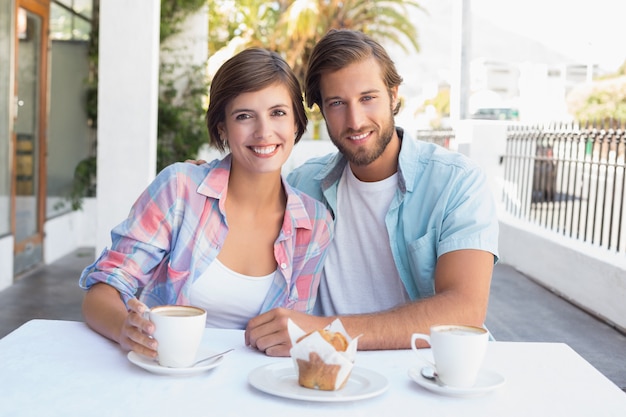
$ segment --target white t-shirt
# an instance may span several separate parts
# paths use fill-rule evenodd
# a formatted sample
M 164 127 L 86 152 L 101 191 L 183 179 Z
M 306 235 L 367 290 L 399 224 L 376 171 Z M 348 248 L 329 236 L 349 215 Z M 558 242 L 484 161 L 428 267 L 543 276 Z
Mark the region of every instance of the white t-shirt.
M 190 304 L 203 308 L 207 310 L 206 327 L 244 329 L 250 319 L 259 314 L 263 303 L 271 285 L 275 273 L 260 277 L 247 276 L 236 272 L 228 268 L 216 258 L 209 267 L 192 285 L 190 296 Z
M 328 250 L 321 281 L 316 309 L 316 313 L 325 315 L 369 313 L 388 309 L 409 301 L 409 297 L 399 276 L 391 252 L 388 233 L 385 224 L 385 217 L 397 189 L 398 174 L 377 182 L 362 182 L 355 177 L 348 164 L 344 170 L 338 186 L 335 237 Z

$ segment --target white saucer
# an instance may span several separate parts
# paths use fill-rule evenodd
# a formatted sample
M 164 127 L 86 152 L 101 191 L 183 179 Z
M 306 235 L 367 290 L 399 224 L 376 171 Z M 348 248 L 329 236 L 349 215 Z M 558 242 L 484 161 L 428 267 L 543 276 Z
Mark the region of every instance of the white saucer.
M 335 391 L 327 391 L 305 388 L 298 384 L 298 379 L 293 362 L 283 362 L 266 365 L 255 369 L 249 374 L 248 381 L 252 386 L 263 392 L 277 396 L 291 399 L 321 402 L 335 402 L 359 400 L 376 396 L 386 391 L 389 385 L 387 378 L 373 371 L 364 368 L 354 367 L 348 380 L 342 389 Z
M 134 364 L 148 371 L 156 374 L 177 376 L 198 374 L 204 372 L 205 372 L 218 366 L 224 361 L 225 357 L 223 356 L 211 361 L 201 363 L 192 367 L 184 368 L 173 368 L 161 366 L 156 360 L 146 357 L 132 351 L 127 354 L 128 360 Z M 217 351 L 213 351 L 206 348 L 200 347 L 196 359 L 199 360 L 210 355 L 220 353 Z
M 419 385 L 429 390 L 443 395 L 459 397 L 470 397 L 483 395 L 500 387 L 505 383 L 505 378 L 501 375 L 493 371 L 484 369 L 480 371 L 475 384 L 473 387 L 465 388 L 438 385 L 435 381 L 425 378 L 421 374 L 421 367 L 415 367 L 408 370 L 409 376 Z

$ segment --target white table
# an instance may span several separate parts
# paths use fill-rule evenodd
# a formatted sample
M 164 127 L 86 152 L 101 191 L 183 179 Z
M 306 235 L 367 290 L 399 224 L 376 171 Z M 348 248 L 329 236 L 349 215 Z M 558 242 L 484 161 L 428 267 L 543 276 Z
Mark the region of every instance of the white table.
M 286 399 L 261 392 L 248 384 L 247 379 L 249 372 L 259 366 L 292 359 L 268 357 L 244 346 L 243 331 L 206 329 L 203 345 L 217 351 L 233 347 L 235 351 L 226 357 L 220 366 L 199 375 L 175 377 L 151 374 L 129 362 L 125 353 L 115 344 L 98 335 L 81 322 L 32 320 L 0 340 L 0 416 L 125 416 L 169 416 L 274 416 L 278 415 L 309 416 L 481 416 L 585 416 L 626 416 L 626 394 L 564 343 L 528 343 L 490 342 L 484 366 L 505 376 L 507 384 L 482 397 L 466 398 L 445 397 L 425 390 L 408 377 L 407 369 L 418 364 L 416 355 L 411 350 L 358 352 L 356 366 L 373 370 L 387 377 L 390 384 L 386 392 L 376 397 L 358 401 L 335 403 L 324 403 Z

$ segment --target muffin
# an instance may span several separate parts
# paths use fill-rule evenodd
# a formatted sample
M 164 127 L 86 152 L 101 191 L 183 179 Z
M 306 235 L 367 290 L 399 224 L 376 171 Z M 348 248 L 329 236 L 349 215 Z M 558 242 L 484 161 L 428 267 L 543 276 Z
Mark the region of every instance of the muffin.
M 347 382 L 351 373 L 357 349 L 358 337 L 353 339 L 348 336 L 339 320 L 335 320 L 327 328 L 310 332 L 305 334 L 300 328 L 290 321 L 289 330 L 292 341 L 291 355 L 298 377 L 298 384 L 306 388 L 330 391 L 342 389 Z

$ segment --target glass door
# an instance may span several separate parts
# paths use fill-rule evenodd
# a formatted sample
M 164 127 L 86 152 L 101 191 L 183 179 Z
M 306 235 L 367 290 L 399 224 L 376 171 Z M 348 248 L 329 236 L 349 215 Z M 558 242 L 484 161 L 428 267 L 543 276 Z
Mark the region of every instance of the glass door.
M 46 116 L 47 110 L 47 82 L 48 24 L 49 2 L 40 0 L 17 0 L 17 29 L 15 98 L 16 106 L 14 128 L 15 137 L 14 200 L 14 232 L 15 244 L 14 273 L 16 277 L 43 261 L 43 232 L 45 179 L 42 175 L 45 171 Z

